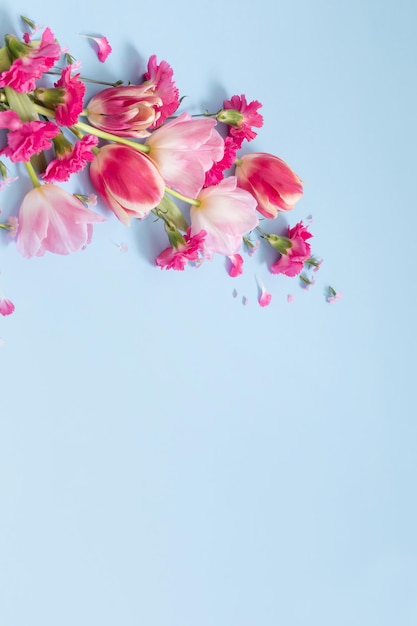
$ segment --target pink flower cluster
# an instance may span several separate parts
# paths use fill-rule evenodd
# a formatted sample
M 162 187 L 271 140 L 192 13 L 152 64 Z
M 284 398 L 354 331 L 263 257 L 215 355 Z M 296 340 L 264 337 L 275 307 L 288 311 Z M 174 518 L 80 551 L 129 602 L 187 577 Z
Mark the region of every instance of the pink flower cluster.
M 133 219 L 143 220 L 152 212 L 163 223 L 170 245 L 156 257 L 156 265 L 164 269 L 184 270 L 188 263 L 196 265 L 218 253 L 226 257 L 230 276 L 237 277 L 243 272 L 242 241 L 246 242 L 253 254 L 260 242 L 247 239 L 250 232 L 273 245 L 281 255 L 270 268 L 271 272 L 294 276 L 300 273 L 310 254 L 308 239 L 312 236 L 301 222 L 288 230 L 288 237 L 262 233 L 259 227 L 259 216 L 271 220 L 295 207 L 303 192 L 302 181 L 282 159 L 269 153 L 238 153 L 244 143 L 253 140 L 263 123 L 260 101 L 247 101 L 246 95 L 235 95 L 224 101 L 220 111 L 193 116 L 187 111 L 180 111 L 181 100 L 171 66 L 152 55 L 138 84 L 123 85 L 119 82 L 100 90 L 85 103 L 86 84 L 69 54 L 64 55 L 50 28 L 45 28 L 39 41 L 26 32 L 21 40 L 15 35 L 6 35 L 6 46 L 0 50 L 0 128 L 7 131 L 5 145 L 0 146 L 0 154 L 14 163 L 23 163 L 33 186 L 22 201 L 15 225 L 17 251 L 26 257 L 41 256 L 47 252 L 65 254 L 81 250 L 91 242 L 93 225 L 102 222 L 106 217 L 90 210 L 88 196 L 73 195 L 58 185 L 88 167 L 92 186 L 105 206 L 127 227 Z M 103 63 L 112 49 L 106 37 L 89 37 L 97 47 L 98 59 Z M 61 75 L 51 86 L 46 86 L 49 71 Z M 0 173 L 6 182 L 11 180 L 5 165 L 0 160 Z M 261 306 L 269 304 L 271 297 L 262 286 Z M 58 73 L 52 69 L 63 57 L 65 66 Z M 184 202 L 190 206 L 189 217 L 180 209 Z M 11 222 L 0 224 L 4 230 L 12 230 Z M 10 311 L 4 303 L 1 312 Z M 219 132 L 221 125 L 227 132 Z

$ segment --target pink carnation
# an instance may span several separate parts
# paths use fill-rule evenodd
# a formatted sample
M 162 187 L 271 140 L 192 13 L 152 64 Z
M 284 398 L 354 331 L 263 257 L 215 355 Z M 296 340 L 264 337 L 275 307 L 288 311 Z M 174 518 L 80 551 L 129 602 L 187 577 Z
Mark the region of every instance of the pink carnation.
M 72 174 L 82 170 L 86 164 L 94 159 L 94 154 L 91 149 L 96 146 L 98 142 L 98 138 L 92 135 L 85 135 L 83 138 L 75 143 L 71 152 L 67 152 L 62 155 L 58 155 L 58 157 L 49 163 L 42 177 L 47 182 L 64 182 L 68 180 Z
M 79 73 L 71 77 L 71 66 L 66 66 L 62 71 L 61 78 L 55 83 L 55 87 L 64 89 L 64 95 L 61 103 L 57 105 L 55 110 L 56 116 L 56 122 L 61 126 L 71 126 L 77 122 L 79 116 L 83 109 L 83 99 L 85 94 L 86 88 L 83 82 L 79 80 Z
M 248 104 L 245 95 L 242 94 L 241 96 L 235 95 L 229 100 L 224 102 L 223 106 L 226 111 L 231 109 L 237 111 L 242 115 L 242 119 L 235 125 L 230 125 L 228 128 L 228 132 L 233 138 L 236 144 L 237 148 L 240 148 L 244 140 L 250 141 L 256 137 L 257 133 L 253 131 L 252 127 L 260 128 L 263 124 L 263 116 L 258 113 L 258 109 L 262 107 L 261 103 L 255 100 Z
M 179 92 L 173 80 L 173 71 L 170 65 L 164 60 L 158 65 L 156 56 L 154 54 L 149 58 L 147 71 L 144 75 L 145 84 L 150 87 L 154 95 L 161 99 L 162 104 L 154 107 L 157 113 L 156 119 L 151 128 L 155 128 L 160 125 L 171 115 L 176 111 L 179 105 Z
M 60 133 L 59 129 L 54 123 L 37 121 L 29 122 L 22 122 L 17 114 L 13 111 L 0 112 L 0 128 L 8 128 L 10 129 L 7 135 L 7 146 L 0 151 L 0 153 L 10 158 L 11 162 L 29 161 L 32 156 L 41 152 L 51 147 L 51 139 Z
M 277 274 L 281 273 L 291 277 L 298 275 L 302 270 L 305 262 L 310 257 L 311 251 L 310 245 L 307 241 L 312 235 L 302 221 L 292 228 L 288 228 L 288 237 L 291 242 L 291 247 L 287 249 L 286 254 L 282 254 L 276 263 L 271 266 L 270 270 L 273 274 Z
M 31 91 L 35 89 L 35 81 L 41 77 L 43 73 L 49 70 L 60 57 L 61 53 L 60 47 L 50 29 L 46 28 L 43 34 L 40 42 L 26 43 L 27 54 L 14 60 L 10 68 L 0 74 L 0 87 L 10 86 L 20 93 Z M 28 36 L 24 41 L 28 42 Z
M 224 155 L 222 159 L 214 163 L 211 169 L 206 174 L 204 187 L 218 184 L 224 177 L 224 171 L 232 167 L 233 163 L 235 162 L 237 149 L 235 142 L 231 137 L 226 137 L 224 141 Z
M 190 261 L 199 261 L 199 254 L 202 250 L 204 240 L 206 236 L 206 232 L 203 230 L 191 236 L 191 229 L 189 228 L 184 236 L 185 244 L 180 244 L 177 248 L 169 247 L 162 252 L 156 259 L 156 264 L 163 269 L 171 269 L 183 271 L 187 262 Z

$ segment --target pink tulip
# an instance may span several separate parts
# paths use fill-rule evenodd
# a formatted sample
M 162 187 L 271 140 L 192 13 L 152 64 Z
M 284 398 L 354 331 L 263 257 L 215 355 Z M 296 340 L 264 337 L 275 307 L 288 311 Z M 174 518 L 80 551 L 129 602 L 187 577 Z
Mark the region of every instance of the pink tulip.
M 184 112 L 176 118 L 154 131 L 145 143 L 150 147 L 149 156 L 157 166 L 168 187 L 173 188 L 182 194 L 195 198 L 202 188 L 205 182 L 206 172 L 212 168 L 213 163 L 222 159 L 224 152 L 224 142 L 219 133 L 215 130 L 216 120 L 211 118 L 193 119 L 188 112 Z
M 237 160 L 236 174 L 239 186 L 253 194 L 257 201 L 257 210 L 267 218 L 275 218 L 280 211 L 287 211 L 292 209 L 301 197 L 303 192 L 302 181 L 289 167 L 285 162 L 276 156 L 265 153 L 252 153 L 243 156 Z
M 133 85 L 129 86 L 112 87 L 101 91 L 90 100 L 87 107 L 88 120 L 94 127 L 121 137 L 134 137 L 139 138 L 149 136 L 148 128 L 159 119 L 160 115 L 157 111 L 157 107 L 162 105 L 162 99 L 154 95 L 153 86 L 144 84 L 140 86 Z
M 256 201 L 251 194 L 237 187 L 236 177 L 232 176 L 223 180 L 217 185 L 203 189 L 198 196 L 199 206 L 192 206 L 190 212 L 192 235 L 203 230 L 207 232 L 203 249 L 206 257 L 210 258 L 214 252 L 228 256 L 235 255 L 240 249 L 243 235 L 258 225 L 258 219 L 256 211 Z
M 60 187 L 50 184 L 47 184 L 34 188 L 27 193 L 20 208 L 17 235 L 17 251 L 27 258 L 35 256 L 43 256 L 46 251 L 64 255 L 80 250 L 90 243 L 92 235 L 92 224 L 105 221 L 105 218 L 88 209 L 76 198 Z
M 121 221 L 128 226 L 132 217 L 141 219 L 147 216 L 160 202 L 164 194 L 165 184 L 163 179 L 155 166 L 147 156 L 131 147 L 118 144 L 109 144 L 102 147 L 89 168 L 91 181 L 97 192 Z

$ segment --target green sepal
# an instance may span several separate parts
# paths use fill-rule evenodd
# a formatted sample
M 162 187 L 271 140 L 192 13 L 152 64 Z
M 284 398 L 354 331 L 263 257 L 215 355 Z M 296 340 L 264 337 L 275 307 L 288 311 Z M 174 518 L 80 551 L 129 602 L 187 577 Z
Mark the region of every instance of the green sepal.
M 286 255 L 288 250 L 292 248 L 292 243 L 290 239 L 286 237 L 275 235 L 277 234 L 265 234 L 264 237 L 272 247 L 273 247 L 279 252 L 284 255 Z
M 15 59 L 19 58 L 23 56 L 27 55 L 31 48 L 31 46 L 21 41 L 14 35 L 9 34 L 5 36 L 6 46 L 10 52 L 11 56 Z
M 241 123 L 244 118 L 242 114 L 238 111 L 234 109 L 223 109 L 217 113 L 216 118 L 218 121 L 222 122 L 231 126 L 237 127 Z
M 7 48 L 8 47 L 4 46 L 0 48 L 0 72 L 7 71 L 10 67 L 11 64 Z
M 158 214 L 161 213 L 160 217 L 166 222 L 171 222 L 176 228 L 185 232 L 189 226 L 182 213 L 178 207 L 172 199 L 165 194 L 157 208 Z
M 185 240 L 177 228 L 171 223 L 165 222 L 164 225 L 165 230 L 168 236 L 169 241 L 171 246 L 176 249 L 180 246 L 185 246 Z

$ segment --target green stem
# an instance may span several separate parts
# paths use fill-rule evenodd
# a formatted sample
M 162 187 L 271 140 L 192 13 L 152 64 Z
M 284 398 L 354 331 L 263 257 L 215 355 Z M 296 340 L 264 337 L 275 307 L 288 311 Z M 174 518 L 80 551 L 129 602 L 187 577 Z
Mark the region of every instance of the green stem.
M 30 162 L 26 162 L 24 163 L 32 183 L 33 187 L 40 187 L 41 185 L 39 181 L 35 171 L 31 163 Z
M 170 195 L 178 199 L 194 206 L 199 207 L 201 203 L 199 200 L 190 198 L 185 196 L 174 190 L 168 187 L 165 187 L 165 191 Z
M 137 150 L 146 154 L 150 152 L 150 147 L 146 145 L 121 137 L 100 130 L 94 127 L 89 125 L 82 122 L 77 122 L 73 127 L 86 133 L 94 135 L 102 139 L 129 146 Z
M 104 81 L 99 81 L 81 76 L 80 75 L 79 80 L 90 83 L 112 87 L 117 87 L 123 84 L 122 80 L 117 81 L 113 83 L 108 82 Z M 61 75 L 62 70 L 60 71 L 51 71 L 45 72 L 46 74 L 55 75 Z
M 35 103 L 34 106 L 37 112 L 41 115 L 51 118 L 55 119 L 55 111 L 46 107 L 43 106 Z

